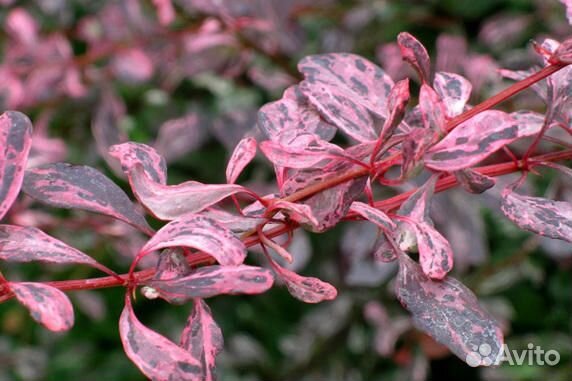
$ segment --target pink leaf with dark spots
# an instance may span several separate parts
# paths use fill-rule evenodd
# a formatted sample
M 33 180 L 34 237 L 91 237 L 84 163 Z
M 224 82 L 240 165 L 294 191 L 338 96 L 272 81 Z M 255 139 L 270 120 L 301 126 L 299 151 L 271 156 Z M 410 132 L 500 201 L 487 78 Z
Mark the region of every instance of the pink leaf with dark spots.
M 166 184 L 167 174 L 167 168 L 165 160 L 156 150 L 149 146 L 141 143 L 129 142 L 117 145 L 114 145 L 109 148 L 109 154 L 120 161 L 123 170 L 130 178 L 132 169 L 137 165 L 141 165 L 146 174 L 154 181 L 161 184 Z
M 567 241 L 572 243 L 572 206 L 569 202 L 556 201 L 543 198 L 520 195 L 507 188 L 502 192 L 501 205 L 501 209 L 505 216 L 522 229 L 544 236 Z
M 388 138 L 391 137 L 401 121 L 405 112 L 405 109 L 410 97 L 409 86 L 409 79 L 405 79 L 398 82 L 392 87 L 387 100 L 387 108 L 389 111 L 389 116 L 385 121 L 378 140 L 382 143 Z
M 135 316 L 130 298 L 126 295 L 124 308 L 119 321 L 119 332 L 124 349 L 127 355 L 131 360 L 146 376 L 155 381 L 170 381 L 174 380 L 197 381 L 202 381 L 202 364 L 187 351 L 158 333 L 144 326 Z
M 414 221 L 419 222 L 426 222 L 431 220 L 429 216 L 431 199 L 433 197 L 435 186 L 438 176 L 433 176 L 429 179 L 411 195 L 407 199 L 401 206 L 397 213 L 397 214 L 408 217 Z
M 444 278 L 453 266 L 453 254 L 452 249 L 449 243 L 431 224 L 424 222 L 411 224 L 414 229 L 416 235 L 419 254 L 419 261 L 425 274 L 432 279 L 439 280 Z
M 61 241 L 50 236 L 38 229 L 33 227 L 24 227 L 9 225 L 0 225 L 0 259 L 11 262 L 22 262 L 39 261 L 51 263 L 84 264 L 101 269 L 103 266 L 89 256 L 74 248 L 67 245 Z
M 238 215 L 227 212 L 221 209 L 211 208 L 200 213 L 202 215 L 213 219 L 236 234 L 243 233 L 252 230 L 265 221 L 265 219 L 261 217 L 251 217 L 247 215 Z M 242 212 L 245 212 L 244 208 Z
M 298 65 L 299 70 L 304 75 L 305 79 L 299 86 L 300 90 L 327 121 L 331 123 L 350 136 L 361 142 L 376 140 L 376 136 L 374 119 L 371 114 L 384 118 L 389 114 L 386 108 L 388 95 L 394 82 L 377 66 L 363 58 L 355 55 L 344 53 L 306 56 Z
M 470 169 L 465 169 L 457 171 L 453 173 L 455 177 L 459 183 L 466 191 L 471 193 L 478 194 L 482 193 L 491 188 L 495 185 L 496 179 L 472 170 Z
M 207 298 L 223 294 L 258 294 L 267 291 L 272 285 L 274 280 L 270 271 L 266 269 L 258 267 L 244 265 L 232 266 L 226 266 L 212 265 L 210 266 L 198 268 L 189 275 L 185 277 L 168 280 L 153 280 L 146 283 L 151 287 L 156 290 L 162 298 L 172 303 L 180 304 L 196 298 Z
M 422 161 L 423 156 L 438 138 L 438 133 L 435 131 L 429 131 L 424 128 L 413 128 L 406 136 L 402 144 L 402 152 L 403 156 L 402 171 L 401 177 L 406 180 L 412 173 L 415 175 Z
M 319 139 L 316 137 L 303 144 L 296 144 L 296 142 L 289 142 L 289 144 L 283 144 L 271 141 L 265 141 L 260 144 L 260 147 L 265 156 L 275 165 L 281 167 L 294 168 L 298 169 L 323 167 L 324 165 L 328 164 L 331 159 L 343 159 L 346 155 L 343 149 L 336 145 Z
M 522 123 L 512 116 L 503 112 L 494 110 L 489 110 L 480 113 L 457 127 L 442 140 L 428 151 L 424 157 L 425 166 L 440 171 L 454 171 L 470 167 L 480 162 L 504 146 L 520 138 L 536 134 L 540 131 L 541 125 L 532 127 L 531 125 Z
M 277 210 L 281 210 L 291 218 L 295 221 L 301 224 L 308 225 L 316 227 L 320 224 L 314 215 L 310 206 L 298 203 L 294 203 L 283 200 L 279 200 L 271 203 L 268 209 L 268 213 Z
M 128 197 L 119 187 L 103 174 L 95 169 L 87 166 L 76 166 L 65 163 L 55 163 L 27 170 L 23 186 L 23 190 L 32 197 L 45 203 L 58 207 L 72 209 L 82 209 L 110 216 L 128 223 L 144 232 L 149 233 L 153 231 Z
M 266 104 L 259 110 L 257 118 L 257 125 L 259 129 L 263 131 L 270 140 L 276 141 L 276 136 L 284 131 L 293 130 L 297 130 L 314 134 L 327 141 L 331 140 L 334 136 L 336 132 L 336 128 L 332 125 L 322 120 L 318 112 L 313 106 L 309 105 L 297 86 L 291 86 L 285 91 L 283 96 L 280 100 Z
M 7 111 L 0 116 L 0 221 L 12 205 L 19 193 L 23 181 L 26 164 L 32 143 L 32 124 L 28 117 L 21 113 L 14 111 Z
M 389 241 L 385 233 L 384 232 L 380 232 L 373 246 L 373 258 L 378 261 L 385 263 L 393 262 L 397 259 L 397 255 L 396 248 Z
M 226 171 L 226 175 L 227 183 L 235 183 L 237 179 L 244 169 L 252 160 L 256 156 L 256 151 L 257 143 L 255 139 L 250 137 L 242 139 L 235 148 L 228 163 Z
M 154 235 L 141 250 L 140 254 L 145 254 L 163 248 L 180 246 L 193 248 L 211 255 L 222 265 L 231 266 L 235 266 L 241 264 L 244 260 L 246 256 L 246 249 L 244 245 L 231 231 L 212 219 L 204 216 L 192 214 L 187 214 L 170 222 L 157 231 Z
M 135 165 L 130 172 L 132 184 L 132 188 L 138 200 L 156 217 L 163 220 L 172 220 L 182 216 L 188 213 L 197 213 L 209 207 L 234 194 L 241 193 L 247 193 L 252 195 L 252 192 L 239 185 L 231 184 L 204 184 L 194 181 L 189 181 L 176 185 L 166 185 L 153 181 L 145 171 L 141 165 Z
M 457 74 L 442 72 L 438 72 L 435 74 L 434 85 L 434 89 L 443 101 L 446 108 L 447 116 L 452 118 L 462 113 L 466 104 L 470 97 L 472 89 L 471 83 L 463 77 Z
M 425 128 L 439 133 L 444 132 L 446 123 L 446 111 L 445 106 L 439 95 L 428 85 L 424 83 L 421 87 L 419 98 L 419 105 Z
M 179 247 L 175 247 L 173 248 L 168 248 L 162 251 L 157 262 L 155 273 L 153 277 L 154 280 L 167 280 L 174 279 L 190 275 L 191 269 L 189 265 L 183 248 Z
M 396 227 L 395 223 L 384 213 L 382 211 L 362 202 L 355 201 L 351 204 L 350 211 L 351 211 L 361 216 L 367 220 L 375 224 L 380 228 L 385 231 L 393 231 Z
M 409 63 L 417 72 L 420 78 L 423 83 L 429 83 L 431 71 L 430 66 L 430 59 L 426 49 L 417 39 L 407 32 L 403 32 L 398 35 L 397 40 L 403 60 Z
M 277 271 L 278 276 L 283 280 L 290 294 L 296 298 L 307 303 L 319 303 L 326 300 L 332 300 L 336 298 L 337 294 L 336 288 L 330 284 L 314 277 L 305 277 L 287 269 L 281 267 L 276 264 L 273 264 L 273 268 Z
M 501 329 L 496 321 L 480 306 L 476 297 L 469 289 L 457 280 L 451 277 L 447 277 L 440 281 L 431 280 L 423 273 L 418 265 L 406 255 L 399 255 L 399 272 L 395 283 L 397 298 L 406 309 L 412 314 L 414 325 L 448 348 L 462 360 L 467 361 L 469 355 L 478 353 L 479 347 L 485 344 L 489 346 L 491 350 L 489 354 L 483 354 L 481 365 L 489 365 L 493 364 L 501 352 L 504 341 Z
M 65 331 L 71 328 L 74 323 L 74 312 L 71 303 L 66 295 L 58 289 L 41 283 L 23 282 L 10 282 L 9 287 L 14 293 L 19 302 L 28 308 L 33 319 L 48 329 L 55 332 Z
M 220 328 L 213 318 L 209 307 L 203 300 L 198 298 L 193 301 L 193 309 L 182 332 L 180 345 L 202 364 L 202 376 L 201 380 L 208 381 L 212 381 L 216 379 L 215 374 L 215 364 L 216 356 L 222 351 L 224 342 L 222 332 Z

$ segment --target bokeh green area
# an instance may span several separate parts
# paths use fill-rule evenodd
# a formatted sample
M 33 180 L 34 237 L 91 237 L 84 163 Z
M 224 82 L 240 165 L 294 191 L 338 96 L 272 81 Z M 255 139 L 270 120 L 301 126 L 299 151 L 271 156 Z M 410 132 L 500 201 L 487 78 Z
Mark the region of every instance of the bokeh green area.
M 327 233 L 310 235 L 313 255 L 301 274 L 319 277 L 335 285 L 339 292 L 338 300 L 309 306 L 291 297 L 284 287 L 277 286 L 265 294 L 254 296 L 221 296 L 207 300 L 225 336 L 225 349 L 219 358 L 218 376 L 221 381 L 272 381 L 325 380 L 332 381 L 415 380 L 415 366 L 428 366 L 428 380 L 487 380 L 500 381 L 569 380 L 572 374 L 572 245 L 568 254 L 558 259 L 548 256 L 532 236 L 519 230 L 484 204 L 481 212 L 486 228 L 490 257 L 487 262 L 456 276 L 476 292 L 483 304 L 501 312 L 508 324 L 507 342 L 511 349 L 522 350 L 530 343 L 559 351 L 561 359 L 557 366 L 503 366 L 493 371 L 473 368 L 451 355 L 440 355 L 418 364 L 402 357 L 421 355 L 426 349 L 416 344 L 420 334 L 409 331 L 399 338 L 394 356 L 382 357 L 374 349 L 375 329 L 364 316 L 364 306 L 373 299 L 385 306 L 391 317 L 407 315 L 393 296 L 391 278 L 374 287 L 347 285 L 344 279 L 348 264 L 341 252 L 340 243 L 344 231 L 351 223 L 343 223 Z M 564 24 L 564 9 L 556 0 L 479 0 L 377 1 L 334 1 L 321 11 L 309 12 L 299 16 L 307 37 L 304 49 L 288 63 L 293 68 L 300 57 L 322 51 L 324 32 L 335 31 L 352 39 L 353 51 L 375 61 L 375 50 L 381 44 L 394 41 L 398 32 L 408 31 L 420 39 L 433 54 L 437 37 L 444 32 L 466 36 L 471 51 L 489 54 L 501 62 L 511 62 L 513 52 L 525 50 L 530 39 L 553 31 L 552 23 Z M 125 356 L 118 335 L 118 319 L 123 307 L 124 290 L 120 289 L 95 290 L 89 295 L 70 293 L 76 312 L 76 324 L 68 333 L 54 334 L 34 323 L 25 309 L 12 300 L 0 305 L 0 380 L 145 380 L 140 372 Z M 121 125 L 133 141 L 147 142 L 157 135 L 157 126 L 194 108 L 210 118 L 235 109 L 254 109 L 281 96 L 258 87 L 244 75 L 229 81 L 211 73 L 204 73 L 184 81 L 170 95 L 155 88 L 152 84 L 140 85 L 111 84 L 126 102 L 128 115 Z M 61 102 L 50 125 L 50 135 L 64 138 L 70 151 L 68 162 L 91 165 L 102 170 L 130 194 L 128 184 L 114 175 L 96 153 L 89 128 L 95 107 L 93 98 Z M 174 184 L 191 179 L 207 183 L 222 183 L 229 152 L 214 135 L 209 135 L 205 143 L 169 167 L 169 183 Z M 134 308 L 143 323 L 176 341 L 192 306 L 172 306 L 160 300 L 148 301 L 139 294 Z M 531 19 L 526 29 L 518 31 L 508 46 L 498 48 L 487 46 L 476 37 L 487 20 L 500 14 L 525 15 Z M 1 263 L 2 273 L 21 280 L 59 280 L 100 276 L 87 268 L 51 267 L 35 264 L 8 265 Z M 73 244 L 119 272 L 127 271 L 128 263 L 116 260 L 113 247 L 97 237 L 87 228 L 73 233 Z M 259 155 L 239 181 L 272 181 L 273 175 L 269 163 Z M 361 6 L 372 16 L 356 33 L 341 26 L 342 17 Z M 86 214 L 35 206 L 73 222 L 75 218 L 84 218 Z M 78 17 L 89 11 L 85 1 L 69 2 Z M 540 194 L 555 180 L 554 176 L 533 182 Z M 69 238 L 63 225 L 50 234 Z M 260 264 L 261 254 L 253 252 L 247 261 Z M 25 110 L 34 119 L 40 109 Z M 78 308 L 81 299 L 86 301 L 87 307 Z M 32 2 L 21 2 L 26 6 L 34 6 Z M 78 44 L 77 54 L 85 48 Z M 508 101 L 507 109 L 516 105 Z

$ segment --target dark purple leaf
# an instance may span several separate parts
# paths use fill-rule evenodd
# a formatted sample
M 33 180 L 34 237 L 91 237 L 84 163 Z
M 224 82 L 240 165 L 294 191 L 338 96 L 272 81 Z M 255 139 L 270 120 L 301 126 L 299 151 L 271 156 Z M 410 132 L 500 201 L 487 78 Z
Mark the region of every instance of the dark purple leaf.
M 2 219 L 18 196 L 22 183 L 27 160 L 31 146 L 32 126 L 31 122 L 28 117 L 21 113 L 14 111 L 7 111 L 0 116 L 0 216 L 0 220 Z
M 533 135 L 539 132 L 542 125 L 521 122 L 511 115 L 495 110 L 489 110 L 480 113 L 460 125 L 437 144 L 430 149 L 424 157 L 425 165 L 432 169 L 442 171 L 453 171 L 473 166 L 504 146 L 520 138 Z
M 522 229 L 533 232 L 540 235 L 572 242 L 572 206 L 569 202 L 556 201 L 543 198 L 526 196 L 517 194 L 509 187 L 502 192 L 501 205 L 501 209 L 505 216 Z
M 496 182 L 495 178 L 485 175 L 473 170 L 469 169 L 465 169 L 453 172 L 454 176 L 462 187 L 467 191 L 471 193 L 478 194 L 482 193 L 494 186 Z
M 198 298 L 193 301 L 193 309 L 182 332 L 180 345 L 202 364 L 202 376 L 201 380 L 207 381 L 211 381 L 215 380 L 215 362 L 216 356 L 223 350 L 223 338 L 222 331 L 213 318 L 209 307 L 203 300 Z
M 434 88 L 436 92 L 442 100 L 446 108 L 447 116 L 452 118 L 462 113 L 472 91 L 472 85 L 467 79 L 457 74 L 442 72 L 437 72 L 434 81 Z
M 153 181 L 145 171 L 142 166 L 136 164 L 130 172 L 132 184 L 132 188 L 138 200 L 156 217 L 163 220 L 172 220 L 182 216 L 188 213 L 197 213 L 234 194 L 241 193 L 253 194 L 248 190 L 240 185 L 230 184 L 204 184 L 194 181 L 189 181 L 176 185 L 166 185 Z
M 403 32 L 398 35 L 397 40 L 403 60 L 409 63 L 417 72 L 420 78 L 423 83 L 430 83 L 430 76 L 431 72 L 430 65 L 430 59 L 426 49 L 417 39 L 407 32 Z
M 274 280 L 270 271 L 266 269 L 258 267 L 244 265 L 234 266 L 225 266 L 214 265 L 198 268 L 186 277 L 169 280 L 153 280 L 146 283 L 151 287 L 156 290 L 159 295 L 166 300 L 173 303 L 184 303 L 192 299 L 199 298 L 207 298 L 222 294 L 258 294 L 267 291 L 272 285 Z
M 376 140 L 374 115 L 385 118 L 388 114 L 387 105 L 387 98 L 393 84 L 392 80 L 377 66 L 361 57 L 345 53 L 335 54 L 331 53 L 306 57 L 297 64 L 305 79 L 299 86 L 301 91 L 312 105 L 316 107 L 322 116 L 328 121 L 350 136 L 361 142 Z
M 226 171 L 226 175 L 227 183 L 235 183 L 237 179 L 244 169 L 252 160 L 256 156 L 256 151 L 257 143 L 255 139 L 250 137 L 242 139 L 235 148 L 228 163 Z
M 65 331 L 71 328 L 74 323 L 74 314 L 72 305 L 68 298 L 63 292 L 56 288 L 41 283 L 21 282 L 10 282 L 9 287 L 14 293 L 19 302 L 28 308 L 33 319 L 44 326 L 48 329 L 55 332 Z
M 432 280 L 426 276 L 417 264 L 406 255 L 400 255 L 399 260 L 399 271 L 395 285 L 397 298 L 406 309 L 412 314 L 414 325 L 448 348 L 461 359 L 465 361 L 474 360 L 470 356 L 479 353 L 480 346 L 487 345 L 491 352 L 487 355 L 482 351 L 483 356 L 480 365 L 489 365 L 493 364 L 502 350 L 504 340 L 502 332 L 497 322 L 480 306 L 476 297 L 471 291 L 457 280 L 451 277 L 438 281 Z
M 201 215 L 187 214 L 170 222 L 157 231 L 154 235 L 141 250 L 140 254 L 145 254 L 160 249 L 180 246 L 193 248 L 206 253 L 212 256 L 221 264 L 227 266 L 233 266 L 241 264 L 244 260 L 246 256 L 246 249 L 244 245 L 231 231 L 212 219 Z
M 132 174 L 131 173 L 134 166 L 141 165 L 146 174 L 155 182 L 165 185 L 167 177 L 167 168 L 165 159 L 150 146 L 143 144 L 131 142 L 127 142 L 119 145 L 114 145 L 109 148 L 109 155 L 119 160 L 123 170 L 130 178 L 130 182 L 133 183 L 131 179 Z
M 126 295 L 124 308 L 119 321 L 119 331 L 125 352 L 131 360 L 146 376 L 155 381 L 187 380 L 192 381 L 203 381 L 203 375 L 202 364 L 187 351 L 156 332 L 144 326 L 135 316 L 130 298 Z
M 95 169 L 87 166 L 76 166 L 65 163 L 55 163 L 27 170 L 22 189 L 33 198 L 56 207 L 81 209 L 99 213 L 113 217 L 126 222 L 148 234 L 153 231 L 128 197 L 119 187 L 103 174 Z

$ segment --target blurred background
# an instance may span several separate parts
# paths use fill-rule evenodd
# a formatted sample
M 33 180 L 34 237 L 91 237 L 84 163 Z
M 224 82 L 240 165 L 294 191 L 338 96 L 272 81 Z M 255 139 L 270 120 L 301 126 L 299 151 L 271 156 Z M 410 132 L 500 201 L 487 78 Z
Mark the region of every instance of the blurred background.
M 121 1 L 55 0 L 20 1 L 0 0 L 0 109 L 20 109 L 33 119 L 35 127 L 31 166 L 60 161 L 93 166 L 103 171 L 130 193 L 119 167 L 106 153 L 110 145 L 131 140 L 152 145 L 168 159 L 170 185 L 191 179 L 207 183 L 223 183 L 226 161 L 239 139 L 255 127 L 258 107 L 281 97 L 283 90 L 300 79 L 295 64 L 306 55 L 327 52 L 354 52 L 376 62 L 395 80 L 415 75 L 401 60 L 395 41 L 397 33 L 407 30 L 424 43 L 432 58 L 433 69 L 461 73 L 473 83 L 472 105 L 480 102 L 510 84 L 497 71 L 502 68 L 527 69 L 540 63 L 531 50 L 530 40 L 542 41 L 546 37 L 562 40 L 571 33 L 563 5 L 557 0 L 404 0 L 400 1 L 258 0 L 127 0 Z M 557 366 L 502 366 L 492 369 L 471 368 L 433 340 L 413 328 L 408 314 L 395 299 L 392 284 L 396 266 L 372 262 L 371 251 L 376 232 L 371 223 L 344 223 L 321 235 L 296 232 L 291 249 L 300 273 L 319 277 L 337 286 L 339 296 L 335 301 L 309 306 L 292 298 L 282 286 L 260 296 L 219 296 L 208 301 L 225 336 L 225 348 L 218 361 L 219 381 L 234 381 L 489 380 L 569 380 L 572 373 L 572 280 L 572 247 L 568 243 L 532 236 L 516 228 L 498 212 L 498 192 L 510 179 L 499 179 L 499 185 L 479 197 L 455 189 L 435 197 L 433 219 L 456 251 L 454 275 L 474 291 L 484 306 L 502 323 L 509 349 L 526 350 L 528 343 L 559 351 L 561 358 Z M 76 326 L 66 334 L 52 334 L 33 322 L 26 311 L 13 300 L 0 305 L 0 380 L 141 380 L 145 379 L 123 353 L 116 324 L 123 305 L 123 288 L 70 293 L 76 311 Z M 45 207 L 22 196 L 3 223 L 36 226 L 91 255 L 118 272 L 124 272 L 145 238 L 125 224 L 92 214 Z M 175 340 L 192 308 L 138 298 L 137 313 L 142 322 Z M 11 280 L 56 280 L 100 276 L 88 268 L 1 263 L 2 272 Z M 572 181 L 550 173 L 526 183 L 529 193 L 572 201 Z M 241 177 L 240 182 L 264 194 L 275 191 L 272 169 L 260 155 Z M 509 111 L 525 108 L 543 112 L 543 104 L 530 90 L 501 105 Z

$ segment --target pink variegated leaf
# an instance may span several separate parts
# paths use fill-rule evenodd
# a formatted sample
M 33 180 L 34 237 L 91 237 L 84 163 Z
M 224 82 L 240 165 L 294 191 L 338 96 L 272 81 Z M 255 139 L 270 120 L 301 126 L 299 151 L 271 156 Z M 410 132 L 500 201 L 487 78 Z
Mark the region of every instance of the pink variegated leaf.
M 542 125 L 535 126 L 525 123 L 521 123 L 513 116 L 497 110 L 488 110 L 479 114 L 460 125 L 426 153 L 424 157 L 425 165 L 432 169 L 442 171 L 453 171 L 471 167 L 506 145 L 520 138 L 533 135 L 539 132 Z
M 467 102 L 471 94 L 472 86 L 468 80 L 457 74 L 442 72 L 435 73 L 434 88 L 436 92 L 440 97 L 445 105 L 447 116 L 452 118 L 462 113 Z
M 244 260 L 246 256 L 246 249 L 244 245 L 231 231 L 212 219 L 204 216 L 189 213 L 168 223 L 160 229 L 155 234 L 145 245 L 141 250 L 140 254 L 145 254 L 160 249 L 180 246 L 193 248 L 211 255 L 221 264 L 227 266 L 235 266 L 241 264 Z
M 115 145 L 114 145 L 109 148 L 109 154 L 120 161 L 123 171 L 129 176 L 131 176 L 131 170 L 138 164 L 142 166 L 146 174 L 155 182 L 165 185 L 167 176 L 167 168 L 165 160 L 154 148 L 144 144 L 131 142 Z
M 157 10 L 158 18 L 161 25 L 165 26 L 169 24 L 174 21 L 175 17 L 175 11 L 171 0 L 153 0 L 153 3 Z
M 330 284 L 314 277 L 305 277 L 298 274 L 285 268 L 283 268 L 276 264 L 273 264 L 273 268 L 276 270 L 277 274 L 285 284 L 290 294 L 301 301 L 308 303 L 319 303 L 326 300 L 332 300 L 336 298 L 337 294 L 336 288 Z
M 65 163 L 55 163 L 27 170 L 22 189 L 30 196 L 42 202 L 58 207 L 72 209 L 82 209 L 110 216 L 128 223 L 144 232 L 149 233 L 153 230 L 128 197 L 116 184 L 96 169 L 86 166 L 76 166 Z
M 496 179 L 480 173 L 476 171 L 469 169 L 465 169 L 453 172 L 453 173 L 459 183 L 466 191 L 471 193 L 478 194 L 482 193 L 494 186 L 496 182 Z
M 0 115 L 0 221 L 12 205 L 19 193 L 23 181 L 26 164 L 32 143 L 32 124 L 28 117 L 21 113 L 14 111 L 8 111 Z
M 556 201 L 538 197 L 532 197 L 517 194 L 509 187 L 502 192 L 501 205 L 501 209 L 504 214 L 508 218 L 520 228 L 540 235 L 572 242 L 572 206 L 569 202 Z
M 143 82 L 148 80 L 152 77 L 154 69 L 154 65 L 151 59 L 146 52 L 139 48 L 132 48 L 120 51 L 113 55 L 110 63 L 113 74 L 119 79 L 126 82 L 135 83 Z
M 130 359 L 146 376 L 155 381 L 187 380 L 192 381 L 202 381 L 202 364 L 187 351 L 158 333 L 144 326 L 135 316 L 129 295 L 126 295 L 124 308 L 121 314 L 119 322 L 119 333 L 125 352 Z
M 165 185 L 152 180 L 141 165 L 135 165 L 130 172 L 130 180 L 133 191 L 138 200 L 156 217 L 163 220 L 172 220 L 189 213 L 197 213 L 211 206 L 232 195 L 239 193 L 245 193 L 253 195 L 253 193 L 240 185 L 230 184 L 204 184 L 194 181 L 189 181 L 176 185 Z
M 334 144 L 322 140 L 316 137 L 314 137 L 304 145 L 297 142 L 290 142 L 286 144 L 270 141 L 265 141 L 260 144 L 260 149 L 269 160 L 275 165 L 281 167 L 294 168 L 298 169 L 323 167 L 332 159 L 340 159 L 347 156 L 342 148 Z
M 419 105 L 425 128 L 438 132 L 444 132 L 446 123 L 446 108 L 440 96 L 430 86 L 425 83 L 423 83 L 421 87 L 419 98 Z
M 387 100 L 387 108 L 389 111 L 389 116 L 385 121 L 380 134 L 379 141 L 384 142 L 387 138 L 391 137 L 401 121 L 404 115 L 406 106 L 410 98 L 409 85 L 409 79 L 405 79 L 398 82 L 392 87 Z
M 423 271 L 429 278 L 439 280 L 444 278 L 453 266 L 453 254 L 452 249 L 449 243 L 431 224 L 424 222 L 411 224 L 415 232 L 419 256 L 419 261 Z
M 202 369 L 202 376 L 201 380 L 208 381 L 213 381 L 216 379 L 215 374 L 215 364 L 216 356 L 222 351 L 224 342 L 222 331 L 213 318 L 209 306 L 201 299 L 198 298 L 193 300 L 193 309 L 182 332 L 180 344 L 182 348 L 186 349 L 191 355 L 201 363 Z
M 28 308 L 33 319 L 51 331 L 58 332 L 69 330 L 74 325 L 74 312 L 71 303 L 66 295 L 58 289 L 41 283 L 23 282 L 10 282 L 9 286 L 19 302 Z
M 70 264 L 84 264 L 101 269 L 105 268 L 92 258 L 78 250 L 65 244 L 65 243 L 46 234 L 37 228 L 31 227 L 24 227 L 9 225 L 0 225 L 0 259 L 11 262 L 23 262 L 38 261 L 51 263 Z
M 260 267 L 243 265 L 233 266 L 228 266 L 210 265 L 212 266 L 203 267 L 196 269 L 187 276 L 169 280 L 151 280 L 146 284 L 156 290 L 160 297 L 172 303 L 180 304 L 196 298 L 207 298 L 223 294 L 257 294 L 265 292 L 272 286 L 274 279 L 270 271 Z
M 398 35 L 397 40 L 403 60 L 407 62 L 415 69 L 423 83 L 430 83 L 431 70 L 430 65 L 430 59 L 426 49 L 417 39 L 407 32 L 403 32 Z
M 157 262 L 155 273 L 153 277 L 154 280 L 168 280 L 186 276 L 190 274 L 191 270 L 189 265 L 183 248 L 179 247 L 172 248 L 168 248 L 162 251 Z
M 284 131 L 293 130 L 297 130 L 314 134 L 327 141 L 331 140 L 334 136 L 336 132 L 336 128 L 332 125 L 322 120 L 319 114 L 315 108 L 307 103 L 298 86 L 291 86 L 285 91 L 283 96 L 280 100 L 266 104 L 259 111 L 257 117 L 257 127 L 271 140 L 276 141 L 277 135 Z
M 406 255 L 399 255 L 399 272 L 395 284 L 397 298 L 406 309 L 412 314 L 414 325 L 451 350 L 456 356 L 465 361 L 469 361 L 469 356 L 478 353 L 479 347 L 485 344 L 489 346 L 491 353 L 481 353 L 480 365 L 492 365 L 501 353 L 504 341 L 502 332 L 498 323 L 480 306 L 476 297 L 469 289 L 451 276 L 439 281 L 432 280 L 426 276 L 418 265 Z
M 277 210 L 281 210 L 297 222 L 301 224 L 313 226 L 315 227 L 319 225 L 318 221 L 314 215 L 310 206 L 299 203 L 294 203 L 283 200 L 279 200 L 271 203 L 271 204 L 268 208 L 268 213 Z
M 388 95 L 394 82 L 377 66 L 361 57 L 345 53 L 333 54 L 326 54 L 309 56 L 300 61 L 298 65 L 299 70 L 304 75 L 305 79 L 299 86 L 300 90 L 325 119 L 353 138 L 361 142 L 371 141 L 376 138 L 374 115 L 385 118 L 389 114 L 386 108 Z
M 226 170 L 226 177 L 227 183 L 235 183 L 237 179 L 244 169 L 252 160 L 256 156 L 257 143 L 255 139 L 251 137 L 246 137 L 239 142 L 235 148 L 228 163 Z
M 202 215 L 213 219 L 236 234 L 243 233 L 252 230 L 265 221 L 265 219 L 261 217 L 253 217 L 246 215 L 245 209 L 243 209 L 244 215 L 239 215 L 230 213 L 221 209 L 210 208 L 200 213 Z
M 388 238 L 385 233 L 381 231 L 376 240 L 373 247 L 373 258 L 377 261 L 387 263 L 395 261 L 397 257 L 396 247 L 390 243 Z
M 364 218 L 369 221 L 375 224 L 383 230 L 388 232 L 393 231 L 396 227 L 395 223 L 384 213 L 382 211 L 362 202 L 355 201 L 351 204 L 350 211 L 356 213 Z
M 406 179 L 413 175 L 417 174 L 424 155 L 433 145 L 433 143 L 437 140 L 439 135 L 437 131 L 431 130 L 429 131 L 425 128 L 415 128 L 406 134 L 405 140 L 402 143 L 402 150 L 403 158 L 401 178 Z
M 412 194 L 408 197 L 406 201 L 402 204 L 397 213 L 402 216 L 405 216 L 417 222 L 426 222 L 430 221 L 429 213 L 430 211 L 431 198 L 433 197 L 435 186 L 438 176 L 433 176 L 428 180 Z

